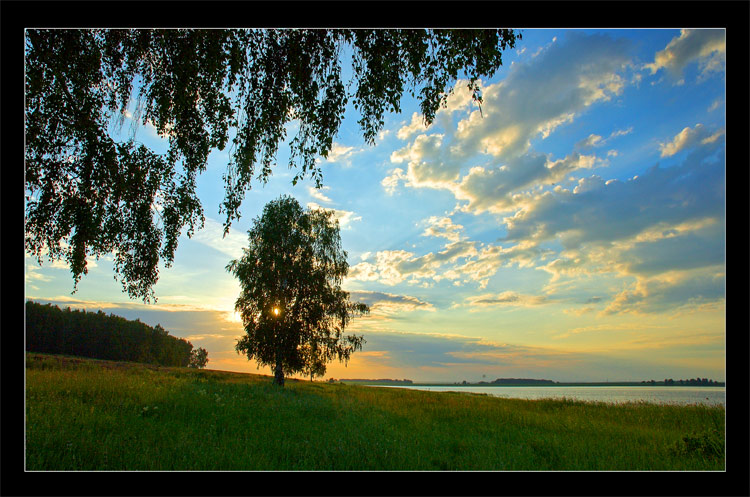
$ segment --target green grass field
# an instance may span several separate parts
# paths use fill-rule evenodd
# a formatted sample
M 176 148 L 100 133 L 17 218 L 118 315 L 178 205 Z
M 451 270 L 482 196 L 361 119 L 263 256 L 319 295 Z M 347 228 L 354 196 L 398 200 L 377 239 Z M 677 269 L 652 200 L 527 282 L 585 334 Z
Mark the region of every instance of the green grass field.
M 270 376 L 163 367 L 28 354 L 26 369 L 26 470 L 724 470 L 725 408 L 696 406 L 665 406 L 640 403 L 613 405 L 565 400 L 528 400 L 499 398 L 466 393 L 444 393 L 289 380 L 284 388 L 273 387 Z

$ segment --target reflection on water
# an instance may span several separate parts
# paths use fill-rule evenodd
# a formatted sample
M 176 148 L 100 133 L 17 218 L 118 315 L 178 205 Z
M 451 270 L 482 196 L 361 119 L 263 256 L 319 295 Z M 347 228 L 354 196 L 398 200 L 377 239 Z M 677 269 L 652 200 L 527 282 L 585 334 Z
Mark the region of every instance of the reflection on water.
M 725 387 L 689 387 L 675 386 L 671 387 L 641 386 L 537 386 L 529 387 L 519 386 L 406 386 L 376 385 L 391 388 L 407 388 L 434 391 L 451 391 L 481 393 L 500 397 L 530 399 L 555 398 L 565 398 L 578 400 L 614 403 L 637 401 L 668 404 L 692 404 L 725 405 Z

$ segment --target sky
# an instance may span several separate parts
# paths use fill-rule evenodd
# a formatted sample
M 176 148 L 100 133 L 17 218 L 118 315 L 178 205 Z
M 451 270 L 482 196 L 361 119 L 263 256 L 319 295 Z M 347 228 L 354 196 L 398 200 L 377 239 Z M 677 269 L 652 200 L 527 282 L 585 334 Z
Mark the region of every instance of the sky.
M 352 300 L 369 304 L 370 315 L 352 321 L 347 331 L 365 336 L 366 344 L 347 364 L 329 363 L 325 378 L 389 378 L 428 382 L 492 381 L 497 378 L 541 378 L 559 381 L 635 381 L 702 377 L 725 381 L 726 220 L 725 169 L 726 46 L 724 30 L 641 29 L 623 30 L 525 29 L 516 47 L 503 53 L 503 65 L 492 77 L 481 81 L 483 100 L 480 111 L 461 79 L 429 128 L 424 126 L 417 101 L 405 94 L 400 114 L 388 114 L 374 145 L 364 143 L 354 109 L 348 110 L 327 160 L 320 158 L 324 187 L 318 190 L 307 180 L 291 185 L 296 172 L 287 168 L 288 149 L 281 145 L 273 175 L 265 185 L 254 183 L 229 234 L 222 239 L 223 174 L 229 159 L 226 151 L 213 151 L 196 189 L 205 211 L 205 226 L 191 238 L 181 236 L 172 268 L 160 267 L 154 305 L 130 299 L 114 277 L 112 257 L 92 258 L 74 294 L 72 274 L 63 262 L 38 262 L 27 254 L 25 261 L 26 299 L 110 313 L 162 327 L 208 352 L 208 369 L 272 374 L 233 350 L 244 329 L 233 308 L 241 286 L 224 268 L 230 260 L 240 257 L 253 219 L 260 215 L 265 204 L 283 194 L 293 195 L 303 206 L 335 210 L 350 268 L 343 285 Z M 161 152 L 167 144 L 149 124 L 135 130 L 137 140 Z M 295 123 L 289 123 L 289 137 L 295 136 Z

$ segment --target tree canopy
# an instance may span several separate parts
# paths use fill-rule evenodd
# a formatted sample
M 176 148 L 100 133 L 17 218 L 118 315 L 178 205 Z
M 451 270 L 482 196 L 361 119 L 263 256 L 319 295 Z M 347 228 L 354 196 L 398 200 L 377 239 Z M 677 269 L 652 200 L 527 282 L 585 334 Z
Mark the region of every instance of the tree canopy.
M 82 275 L 87 273 L 87 258 L 114 253 L 116 277 L 130 297 L 152 301 L 160 263 L 171 266 L 181 232 L 190 236 L 204 225 L 203 207 L 196 193 L 196 178 L 205 170 L 210 151 L 229 147 L 229 160 L 224 178 L 225 196 L 220 206 L 226 235 L 233 221 L 240 218 L 241 203 L 253 180 L 265 182 L 271 174 L 279 146 L 287 140 L 287 124 L 296 120 L 298 132 L 292 139 L 289 166 L 297 170 L 293 183 L 308 177 L 320 188 L 323 176 L 315 159 L 328 156 L 349 102 L 360 112 L 359 124 L 365 141 L 372 145 L 387 112 L 398 112 L 405 88 L 418 99 L 427 125 L 451 92 L 450 81 L 466 76 L 476 102 L 482 104 L 478 79 L 493 74 L 502 63 L 502 50 L 513 47 L 521 35 L 514 30 L 336 29 L 27 29 L 25 41 L 25 129 L 26 249 L 41 263 L 45 255 L 52 260 L 66 259 L 73 275 L 75 291 Z M 158 153 L 131 138 L 118 141 L 125 115 L 130 112 L 136 126 L 150 124 L 169 142 L 166 153 Z M 351 55 L 352 78 L 345 82 L 341 73 L 345 48 Z
M 193 349 L 190 353 L 190 357 L 189 360 L 188 367 L 197 368 L 203 368 L 207 365 L 208 361 L 208 352 L 203 348 L 201 347 L 197 349 Z
M 266 205 L 261 216 L 256 218 L 249 232 L 249 247 L 244 249 L 242 258 L 229 262 L 226 268 L 240 281 L 241 291 L 234 308 L 240 313 L 246 334 L 237 341 L 236 350 L 255 360 L 261 366 L 269 365 L 274 369 L 275 384 L 284 385 L 284 375 L 303 373 L 312 377 L 325 375 L 326 364 L 334 359 L 347 362 L 353 352 L 362 348 L 364 337 L 343 334 L 352 317 L 366 314 L 370 310 L 365 304 L 350 302 L 348 293 L 339 287 L 348 270 L 347 253 L 342 249 L 338 222 L 331 211 L 303 209 L 293 197 L 282 196 Z

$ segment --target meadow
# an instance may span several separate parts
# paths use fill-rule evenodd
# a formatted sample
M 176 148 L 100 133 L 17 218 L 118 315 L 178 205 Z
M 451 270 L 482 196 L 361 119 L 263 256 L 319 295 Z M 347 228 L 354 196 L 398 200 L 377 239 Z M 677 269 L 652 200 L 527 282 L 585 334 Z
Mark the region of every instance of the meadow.
M 552 470 L 725 470 L 725 407 L 694 405 L 681 406 L 634 403 L 616 405 L 566 400 L 522 400 L 453 392 L 434 392 L 291 380 L 282 388 L 272 385 L 270 376 L 97 360 L 28 353 L 26 359 L 26 470 Z

